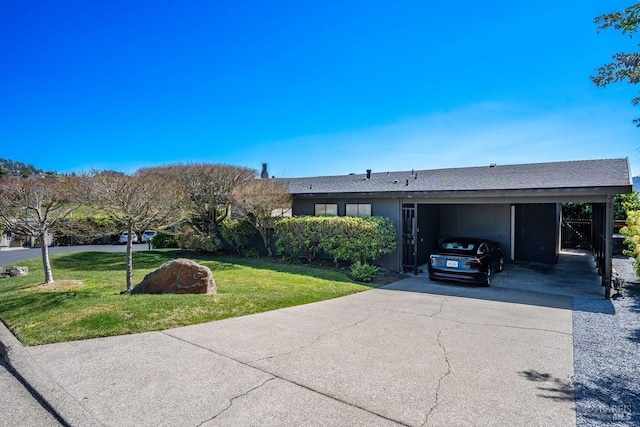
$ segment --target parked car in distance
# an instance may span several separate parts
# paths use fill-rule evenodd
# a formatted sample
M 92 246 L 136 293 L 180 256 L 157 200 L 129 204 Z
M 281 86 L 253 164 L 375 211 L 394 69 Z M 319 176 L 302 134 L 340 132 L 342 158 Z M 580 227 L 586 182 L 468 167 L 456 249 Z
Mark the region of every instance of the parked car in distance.
M 142 233 L 141 237 L 141 241 L 142 243 L 146 243 L 150 241 L 157 233 L 156 231 L 152 230 L 146 230 Z
M 504 267 L 504 259 L 503 254 L 497 244 L 489 240 L 474 238 L 445 238 L 435 252 L 431 254 L 428 266 L 429 279 L 434 280 L 449 280 L 469 282 L 485 286 L 490 286 L 493 273 L 502 271 Z
M 127 243 L 128 237 L 128 232 L 126 231 L 124 232 L 122 232 L 119 237 L 119 243 L 123 244 L 126 243 Z M 132 232 L 132 243 L 137 243 L 138 241 L 138 237 L 136 233 L 134 232 Z

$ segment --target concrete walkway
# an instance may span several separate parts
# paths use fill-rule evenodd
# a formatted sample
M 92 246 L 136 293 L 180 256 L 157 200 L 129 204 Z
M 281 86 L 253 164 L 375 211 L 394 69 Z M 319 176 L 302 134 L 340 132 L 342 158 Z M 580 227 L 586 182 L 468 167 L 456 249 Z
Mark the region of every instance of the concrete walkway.
M 439 284 L 415 276 L 386 287 L 328 301 L 227 320 L 157 332 L 23 348 L 14 343 L 8 346 L 7 358 L 70 425 L 137 426 L 324 425 L 409 426 L 520 425 L 575 425 L 575 411 L 571 381 L 573 370 L 571 297 L 500 287 L 480 288 L 463 285 Z

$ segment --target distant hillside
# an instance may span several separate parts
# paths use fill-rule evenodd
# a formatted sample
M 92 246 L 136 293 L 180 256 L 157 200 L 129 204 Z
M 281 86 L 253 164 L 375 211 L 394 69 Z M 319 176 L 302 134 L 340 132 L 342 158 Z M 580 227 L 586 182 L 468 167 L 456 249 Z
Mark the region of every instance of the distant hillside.
M 39 173 L 43 173 L 43 170 L 37 168 L 32 165 L 27 164 L 20 162 L 0 158 L 0 175 L 9 174 L 7 175 L 21 176 L 26 177 L 33 174 Z
M 633 190 L 636 191 L 640 191 L 640 176 L 637 176 L 632 178 L 633 180 Z

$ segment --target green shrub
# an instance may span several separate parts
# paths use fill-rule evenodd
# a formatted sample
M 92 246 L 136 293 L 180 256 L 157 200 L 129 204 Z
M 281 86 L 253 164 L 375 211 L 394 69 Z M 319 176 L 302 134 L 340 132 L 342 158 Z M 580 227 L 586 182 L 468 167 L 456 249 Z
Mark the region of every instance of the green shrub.
M 380 256 L 392 252 L 396 247 L 397 241 L 395 227 L 390 219 L 382 217 L 328 217 L 329 223 L 329 231 L 319 247 L 333 257 L 334 261 L 344 260 L 352 263 L 358 261 L 362 263 L 377 260 Z
M 351 274 L 356 281 L 363 282 L 371 282 L 375 276 L 378 271 L 378 267 L 366 263 L 362 263 L 358 261 L 352 265 L 351 270 Z
M 392 252 L 396 247 L 396 233 L 394 225 L 388 218 L 378 217 L 302 217 L 284 218 L 278 221 L 275 226 L 277 240 L 276 245 L 278 249 L 285 258 L 292 258 L 301 255 L 309 261 L 313 260 L 321 250 L 332 256 L 335 262 L 342 260 L 352 263 L 358 261 L 362 263 L 376 260 L 382 255 Z
M 246 249 L 242 250 L 242 255 L 247 258 L 259 258 L 261 257 L 261 253 L 256 249 L 252 248 L 248 248 L 250 249 Z
M 154 236 L 152 237 L 151 242 L 152 247 L 157 249 L 168 248 L 178 248 L 178 243 L 175 236 L 163 232 L 159 232 Z
M 189 231 L 181 232 L 176 237 L 178 245 L 181 249 L 202 252 L 217 252 L 220 248 L 221 244 L 220 240 L 200 232 L 191 230 Z
M 238 253 L 242 253 L 245 247 L 253 236 L 255 235 L 257 231 L 249 221 L 245 219 L 240 220 L 234 219 L 228 219 L 222 222 L 221 231 L 222 238 L 235 248 Z
M 633 257 L 635 260 L 634 267 L 638 275 L 640 275 L 640 210 L 636 210 L 627 212 L 626 226 L 619 230 L 621 234 L 625 235 L 625 242 L 626 248 L 623 252 L 625 255 Z
M 311 262 L 320 250 L 320 244 L 326 234 L 328 218 L 324 217 L 301 216 L 299 217 L 291 217 L 279 219 L 275 224 L 276 246 L 278 250 L 283 257 L 289 259 L 296 259 L 302 255 L 307 261 Z

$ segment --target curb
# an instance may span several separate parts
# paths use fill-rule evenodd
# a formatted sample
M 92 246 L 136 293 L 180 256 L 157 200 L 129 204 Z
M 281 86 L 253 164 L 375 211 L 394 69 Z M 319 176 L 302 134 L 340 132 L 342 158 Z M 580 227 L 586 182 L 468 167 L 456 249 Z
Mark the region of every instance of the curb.
M 71 427 L 78 426 L 103 426 L 97 420 L 57 383 L 41 369 L 31 357 L 26 349 L 9 330 L 4 323 L 0 321 L 0 355 L 5 361 L 7 366 L 25 386 L 62 425 Z

